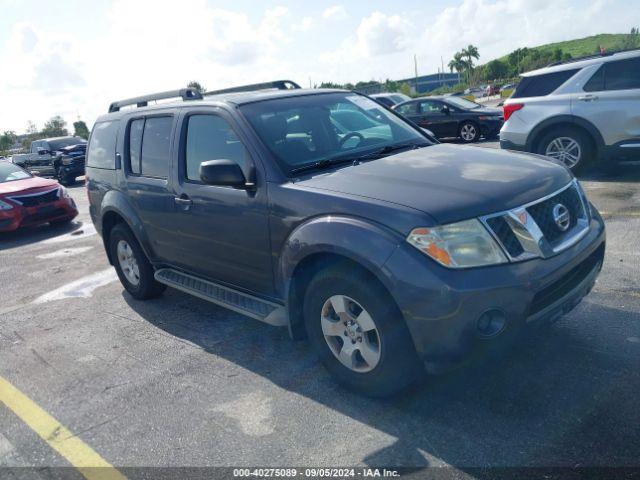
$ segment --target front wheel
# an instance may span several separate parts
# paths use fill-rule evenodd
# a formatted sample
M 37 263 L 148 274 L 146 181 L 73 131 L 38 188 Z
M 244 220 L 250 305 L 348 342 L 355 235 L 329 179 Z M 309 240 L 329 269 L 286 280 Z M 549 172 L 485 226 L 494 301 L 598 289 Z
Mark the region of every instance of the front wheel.
M 73 184 L 75 180 L 75 177 L 72 177 L 65 173 L 62 169 L 63 168 L 58 168 L 56 171 L 56 176 L 60 184 L 64 186 L 68 186 Z
M 459 137 L 466 143 L 477 142 L 480 137 L 480 129 L 475 123 L 466 121 L 462 123 L 459 128 Z
M 416 381 L 423 369 L 402 316 L 385 289 L 366 274 L 357 270 L 332 267 L 319 272 L 308 285 L 304 300 L 304 320 L 309 339 L 323 364 L 342 385 L 365 395 L 379 397 L 392 395 L 406 388 Z
M 109 245 L 111 257 L 118 276 L 125 289 L 136 299 L 143 300 L 159 296 L 165 290 L 166 286 L 155 281 L 153 268 L 136 239 L 127 226 L 121 223 L 111 229 L 109 237 Z

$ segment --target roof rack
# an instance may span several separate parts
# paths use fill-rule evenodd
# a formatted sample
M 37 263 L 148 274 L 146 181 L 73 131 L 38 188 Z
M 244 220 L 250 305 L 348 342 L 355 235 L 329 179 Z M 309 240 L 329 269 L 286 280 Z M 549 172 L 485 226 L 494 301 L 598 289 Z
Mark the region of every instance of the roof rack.
M 573 58 L 565 61 L 560 61 L 551 63 L 546 67 L 551 67 L 566 64 L 577 62 L 585 60 L 598 58 L 611 56 L 620 53 L 628 52 L 633 51 L 640 51 L 640 49 L 636 48 L 629 48 L 631 49 L 626 49 L 608 52 L 603 53 L 599 53 L 585 56 Z
M 204 96 L 214 95 L 226 93 L 245 92 L 270 89 L 284 90 L 293 89 L 300 89 L 301 87 L 296 83 L 290 80 L 277 80 L 275 81 L 267 82 L 247 85 L 228 88 L 219 90 L 207 91 Z
M 156 93 L 114 102 L 109 105 L 109 113 L 115 112 L 119 111 L 122 107 L 133 105 L 137 107 L 143 107 L 147 106 L 149 101 L 153 101 L 165 99 L 181 97 L 184 100 L 198 100 L 203 98 L 199 90 L 191 87 L 187 87 L 178 90 L 174 90 Z

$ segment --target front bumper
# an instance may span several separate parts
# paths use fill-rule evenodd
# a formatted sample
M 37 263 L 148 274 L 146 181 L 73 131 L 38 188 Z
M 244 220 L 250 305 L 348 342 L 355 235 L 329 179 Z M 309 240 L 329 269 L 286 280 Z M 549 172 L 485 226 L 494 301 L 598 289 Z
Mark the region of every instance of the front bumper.
M 74 201 L 70 198 L 63 198 L 57 201 L 33 207 L 15 206 L 10 210 L 0 211 L 0 232 L 7 232 L 16 230 L 20 228 L 34 226 L 48 222 L 65 220 L 74 218 L 78 215 L 78 211 Z
M 505 122 L 501 121 L 480 121 L 480 126 L 481 134 L 486 137 L 493 137 L 498 135 L 504 123 Z
M 595 210 L 588 234 L 577 243 L 554 257 L 465 270 L 453 270 L 442 267 L 408 244 L 402 245 L 392 254 L 383 267 L 392 294 L 404 317 L 419 355 L 427 364 L 453 364 L 463 359 L 480 343 L 496 343 L 509 335 L 499 334 L 489 339 L 482 338 L 478 331 L 478 319 L 484 312 L 497 310 L 503 313 L 506 320 L 505 333 L 522 330 L 525 325 L 554 320 L 574 307 L 591 288 L 600 270 L 605 250 L 605 229 L 603 220 Z

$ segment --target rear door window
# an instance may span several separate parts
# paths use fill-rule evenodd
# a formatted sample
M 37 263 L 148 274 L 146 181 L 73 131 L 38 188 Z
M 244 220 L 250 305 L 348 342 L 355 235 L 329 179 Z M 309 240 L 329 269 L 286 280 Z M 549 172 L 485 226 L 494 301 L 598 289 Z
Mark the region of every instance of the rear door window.
M 608 90 L 640 89 L 640 58 L 634 58 L 632 59 L 609 62 L 605 65 L 605 89 Z
M 87 156 L 87 166 L 96 168 L 111 169 L 115 169 L 115 154 L 116 140 L 118 128 L 118 121 L 97 122 L 94 126 L 91 134 Z
M 416 105 L 418 105 L 414 102 L 409 103 L 405 104 L 396 107 L 396 111 L 401 114 L 403 115 L 414 114 L 416 111 Z
M 144 125 L 145 119 L 137 119 L 130 122 L 129 133 L 129 160 L 130 172 L 134 174 L 140 174 L 141 170 L 140 163 L 142 143 Z
M 140 160 L 140 174 L 144 176 L 159 178 L 167 178 L 169 173 L 170 155 L 171 136 L 173 124 L 173 117 L 169 116 L 164 116 L 160 117 L 152 117 L 146 118 L 143 132 L 141 153 Z
M 563 71 L 533 76 L 523 77 L 517 87 L 511 98 L 533 97 L 546 96 L 553 92 L 573 76 L 580 69 L 572 69 Z

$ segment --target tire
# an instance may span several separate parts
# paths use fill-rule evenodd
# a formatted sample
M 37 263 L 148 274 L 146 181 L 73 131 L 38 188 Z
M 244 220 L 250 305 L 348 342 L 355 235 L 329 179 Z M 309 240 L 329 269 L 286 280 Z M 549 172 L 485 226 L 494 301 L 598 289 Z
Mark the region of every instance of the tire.
M 402 315 L 387 291 L 366 273 L 350 268 L 330 267 L 317 273 L 310 282 L 304 296 L 304 321 L 309 339 L 321 362 L 340 384 L 349 389 L 368 396 L 381 397 L 393 395 L 409 387 L 419 379 L 423 370 Z M 340 303 L 340 298 L 345 301 L 344 307 L 349 301 L 348 313 L 339 318 L 333 305 Z M 353 325 L 346 326 L 344 321 L 347 317 L 359 319 L 362 324 L 359 335 Z M 345 354 L 353 366 L 348 367 L 337 356 L 343 350 L 349 350 L 352 354 Z M 368 313 L 367 322 L 363 321 L 363 312 Z M 362 332 L 370 327 L 373 322 L 375 329 Z M 337 334 L 325 337 L 325 331 Z M 331 320 L 326 328 L 324 317 Z
M 544 135 L 538 143 L 537 153 L 553 158 L 561 162 L 575 173 L 582 172 L 593 161 L 595 150 L 593 143 L 590 137 L 581 130 L 570 127 L 560 127 Z M 577 161 L 574 160 L 573 156 L 578 156 Z M 564 157 L 562 154 L 563 150 L 565 153 Z
M 119 223 L 111 231 L 109 237 L 109 246 L 111 257 L 118 276 L 125 289 L 135 298 L 139 300 L 145 300 L 159 296 L 166 289 L 166 285 L 158 283 L 154 278 L 154 270 L 135 237 L 126 225 Z M 127 257 L 123 253 L 129 254 Z
M 473 122 L 469 121 L 464 121 L 460 126 L 458 131 L 458 135 L 461 140 L 465 143 L 469 143 L 476 142 L 480 139 L 480 129 L 478 125 Z
M 56 171 L 56 176 L 60 184 L 64 186 L 68 186 L 72 184 L 74 182 L 75 178 L 71 178 L 67 175 L 63 173 L 60 167 Z

